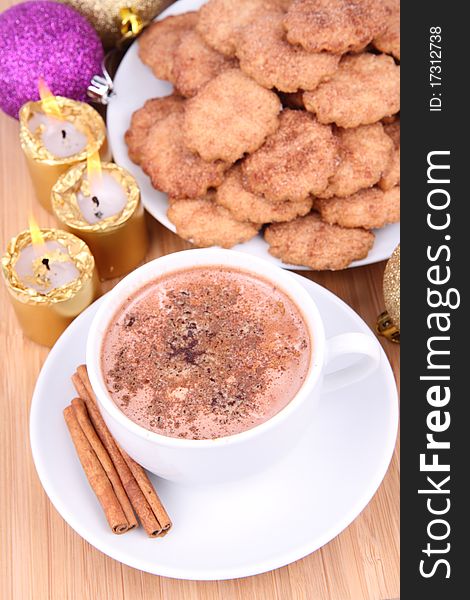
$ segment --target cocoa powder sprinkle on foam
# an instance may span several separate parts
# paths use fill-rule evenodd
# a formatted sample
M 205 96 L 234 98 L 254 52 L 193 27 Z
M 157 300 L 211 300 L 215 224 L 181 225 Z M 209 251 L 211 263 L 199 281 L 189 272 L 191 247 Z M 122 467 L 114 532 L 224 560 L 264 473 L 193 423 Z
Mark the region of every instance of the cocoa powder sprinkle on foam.
M 224 268 L 205 268 L 201 267 L 169 274 L 149 284 L 127 300 L 112 320 L 103 344 L 102 363 L 106 384 L 113 399 L 124 413 L 143 427 L 167 436 L 195 439 L 215 438 L 240 432 L 264 422 L 284 407 L 295 394 L 305 379 L 310 357 L 310 339 L 302 316 L 290 298 L 268 282 L 241 271 Z

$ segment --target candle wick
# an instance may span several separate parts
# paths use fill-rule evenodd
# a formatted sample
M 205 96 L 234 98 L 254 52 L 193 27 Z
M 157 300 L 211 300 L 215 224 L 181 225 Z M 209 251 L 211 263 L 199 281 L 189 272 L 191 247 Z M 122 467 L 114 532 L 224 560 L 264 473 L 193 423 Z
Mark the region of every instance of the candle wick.
M 43 265 L 45 265 L 47 270 L 50 270 L 49 261 L 49 259 L 47 258 L 43 258 L 41 262 L 42 262 Z
M 98 208 L 99 204 L 99 200 L 97 196 L 93 196 L 92 199 L 93 202 Z
M 66 137 L 66 132 L 63 128 L 61 131 L 62 137 L 62 139 L 65 139 Z

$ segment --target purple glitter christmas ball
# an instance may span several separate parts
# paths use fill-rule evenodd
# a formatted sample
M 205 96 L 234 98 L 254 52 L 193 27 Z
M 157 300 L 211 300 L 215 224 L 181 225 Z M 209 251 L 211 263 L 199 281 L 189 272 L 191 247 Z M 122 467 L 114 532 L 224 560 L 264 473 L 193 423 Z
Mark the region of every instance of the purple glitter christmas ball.
M 39 99 L 38 88 L 38 81 L 41 76 L 54 94 L 85 102 L 87 88 L 93 75 L 100 73 L 103 56 L 103 48 L 98 35 L 89 22 L 79 13 L 68 6 L 45 0 L 27 2 L 16 5 L 0 14 L 0 108 L 9 115 L 18 118 L 18 111 L 25 102 Z

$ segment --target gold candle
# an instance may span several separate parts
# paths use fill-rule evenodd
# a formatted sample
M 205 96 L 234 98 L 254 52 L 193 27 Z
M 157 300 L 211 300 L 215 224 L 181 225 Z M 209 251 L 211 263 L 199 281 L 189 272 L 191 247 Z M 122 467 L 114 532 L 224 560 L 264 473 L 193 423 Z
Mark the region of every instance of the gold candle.
M 9 241 L 6 253 L 2 259 L 2 271 L 16 315 L 27 337 L 40 344 L 51 347 L 72 320 L 100 295 L 100 285 L 93 256 L 84 242 L 70 233 L 53 229 L 40 229 L 35 226 L 29 231 L 24 231 Z
M 106 127 L 102 118 L 96 110 L 87 104 L 58 96 L 49 96 L 47 101 L 28 102 L 22 106 L 19 112 L 20 128 L 20 141 L 28 166 L 38 200 L 45 209 L 51 212 L 50 197 L 51 190 L 58 177 L 72 165 L 86 159 L 87 155 L 99 150 L 103 160 L 109 160 L 110 156 L 106 138 Z
M 90 248 L 96 260 L 99 274 L 102 279 L 108 279 L 126 274 L 138 265 L 144 258 L 148 248 L 148 237 L 143 209 L 140 199 L 140 191 L 134 178 L 124 169 L 113 163 L 98 163 L 93 158 L 87 162 L 75 165 L 60 177 L 52 189 L 51 200 L 53 212 L 61 226 L 84 240 Z M 93 174 L 92 168 L 99 170 Z

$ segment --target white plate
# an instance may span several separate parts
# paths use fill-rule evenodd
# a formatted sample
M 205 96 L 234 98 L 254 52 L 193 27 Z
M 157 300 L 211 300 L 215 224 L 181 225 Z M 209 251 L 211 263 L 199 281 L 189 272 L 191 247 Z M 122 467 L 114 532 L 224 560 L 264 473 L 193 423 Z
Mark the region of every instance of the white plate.
M 366 380 L 343 391 L 324 396 L 315 421 L 293 451 L 279 463 L 255 478 L 247 478 L 231 484 L 198 487 L 182 486 L 152 477 L 158 491 L 174 522 L 173 530 L 163 539 L 148 539 L 141 528 L 119 537 L 111 533 L 96 499 L 88 486 L 63 420 L 62 411 L 74 396 L 70 377 L 78 365 L 84 362 L 87 333 L 98 306 L 99 300 L 75 320 L 52 349 L 39 376 L 33 398 L 30 419 L 30 434 L 33 457 L 42 485 L 57 510 L 73 529 L 91 544 L 114 559 L 147 572 L 175 578 L 203 580 L 237 578 L 256 574 L 280 567 L 303 557 L 327 543 L 352 522 L 368 503 L 384 477 L 393 452 L 397 432 L 398 406 L 395 382 L 385 353 L 379 369 Z M 328 337 L 346 331 L 362 331 L 373 335 L 357 314 L 334 295 L 318 285 L 296 275 L 315 300 L 324 319 Z
M 107 115 L 108 137 L 115 162 L 125 168 L 134 175 L 140 186 L 144 206 L 151 215 L 171 231 L 175 232 L 175 228 L 166 215 L 167 207 L 167 196 L 153 188 L 149 179 L 142 170 L 129 159 L 124 135 L 129 125 L 132 113 L 143 105 L 146 99 L 168 95 L 173 90 L 170 83 L 156 79 L 149 68 L 142 63 L 138 56 L 138 46 L 135 42 L 127 52 L 120 64 L 114 80 L 115 93 L 110 100 Z M 376 237 L 375 244 L 366 258 L 352 263 L 352 267 L 370 264 L 389 258 L 399 241 L 399 224 L 397 223 L 375 231 Z M 260 235 L 247 242 L 238 245 L 233 249 L 257 256 L 283 267 L 301 269 L 307 268 L 288 266 L 269 254 L 268 245 Z M 179 14 L 191 10 L 196 10 L 203 4 L 203 0 L 179 0 L 162 13 L 158 18 L 163 18 L 169 15 Z

